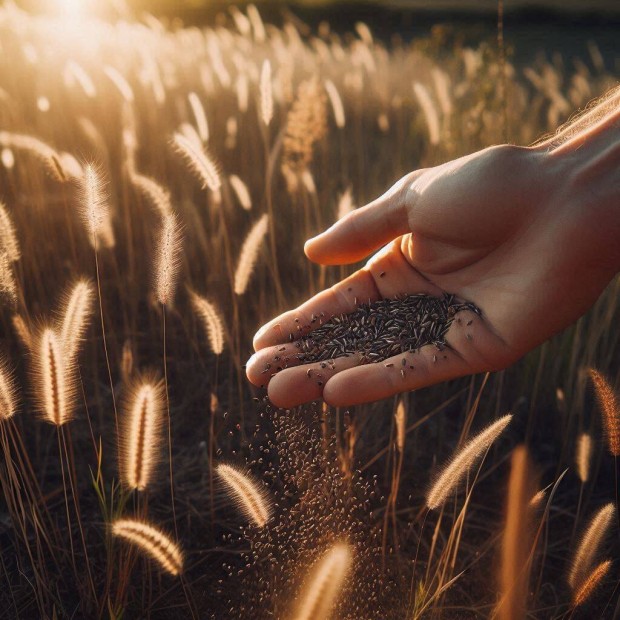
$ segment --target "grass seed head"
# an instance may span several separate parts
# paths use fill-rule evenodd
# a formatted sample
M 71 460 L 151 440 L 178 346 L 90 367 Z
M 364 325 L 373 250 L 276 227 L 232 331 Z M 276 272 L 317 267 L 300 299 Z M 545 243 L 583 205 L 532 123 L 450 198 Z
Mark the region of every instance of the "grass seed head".
M 298 606 L 293 616 L 294 620 L 309 620 L 322 619 L 327 620 L 333 616 L 334 607 L 344 588 L 345 582 L 353 562 L 353 552 L 349 544 L 341 541 L 333 545 L 318 561 L 304 581 Z
M 449 463 L 437 477 L 427 495 L 427 508 L 432 509 L 439 508 L 457 488 L 467 473 L 482 457 L 485 453 L 506 428 L 512 419 L 512 415 L 508 414 L 502 417 L 470 440 L 457 452 Z
M 596 397 L 603 415 L 603 423 L 609 451 L 614 456 L 620 456 L 620 403 L 616 393 L 608 379 L 602 373 L 592 368 L 588 370 L 595 389 Z
M 216 470 L 222 481 L 235 499 L 239 507 L 250 520 L 259 527 L 263 527 L 269 519 L 271 514 L 271 507 L 264 491 L 250 476 L 229 465 L 221 464 Z
M 159 451 L 162 441 L 161 431 L 164 419 L 165 403 L 165 396 L 161 383 L 150 381 L 141 381 L 132 387 L 122 419 L 119 441 L 120 447 L 120 470 L 123 483 L 129 489 L 144 490 L 152 480 L 155 468 L 159 458 Z
M 112 534 L 116 537 L 123 539 L 136 546 L 153 559 L 166 571 L 174 576 L 181 574 L 183 570 L 184 558 L 180 547 L 159 529 L 143 521 L 135 519 L 117 519 L 112 524 Z

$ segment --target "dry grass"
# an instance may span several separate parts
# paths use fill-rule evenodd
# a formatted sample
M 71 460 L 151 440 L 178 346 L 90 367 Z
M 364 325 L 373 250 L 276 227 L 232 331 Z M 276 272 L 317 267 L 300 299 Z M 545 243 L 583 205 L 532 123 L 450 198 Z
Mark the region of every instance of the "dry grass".
M 377 195 L 411 168 L 430 166 L 503 140 L 529 144 L 613 84 L 613 76 L 592 59 L 542 58 L 526 68 L 500 62 L 492 39 L 466 44 L 453 31 L 437 29 L 426 39 L 385 44 L 363 23 L 346 37 L 287 18 L 282 28 L 263 23 L 257 8 L 230 9 L 213 28 L 190 28 L 142 14 L 114 22 L 33 17 L 8 4 L 0 8 L 0 186 L 0 283 L 3 344 L 0 368 L 0 486 L 4 500 L 0 532 L 1 609 L 10 617 L 187 617 L 248 618 L 329 616 L 340 619 L 489 617 L 499 602 L 494 577 L 501 538 L 505 546 L 503 591 L 510 608 L 537 617 L 613 617 L 611 569 L 595 552 L 604 536 L 586 532 L 582 543 L 571 543 L 572 531 L 584 531 L 584 517 L 614 498 L 614 459 L 599 449 L 602 434 L 585 368 L 595 368 L 608 438 L 614 442 L 617 412 L 609 404 L 620 378 L 617 357 L 620 284 L 616 281 L 587 316 L 504 373 L 462 379 L 391 401 L 342 410 L 314 404 L 288 412 L 274 410 L 245 380 L 243 365 L 251 353 L 252 335 L 261 323 L 349 274 L 349 268 L 325 269 L 303 259 L 303 240 Z M 508 453 L 523 440 L 545 486 L 533 511 L 522 467 L 514 466 L 506 495 Z M 525 560 L 518 545 L 520 514 L 532 520 L 536 535 Z M 457 450 L 427 503 L 441 510 L 428 514 L 425 495 L 433 470 Z M 219 486 L 228 471 L 229 486 L 251 526 L 245 526 Z M 578 560 L 571 586 L 564 584 L 570 547 Z M 597 520 L 609 530 L 613 504 Z M 581 440 L 575 469 L 575 444 L 584 428 L 592 441 Z M 529 571 L 530 596 L 523 602 L 524 571 Z M 506 97 L 495 87 L 506 70 Z

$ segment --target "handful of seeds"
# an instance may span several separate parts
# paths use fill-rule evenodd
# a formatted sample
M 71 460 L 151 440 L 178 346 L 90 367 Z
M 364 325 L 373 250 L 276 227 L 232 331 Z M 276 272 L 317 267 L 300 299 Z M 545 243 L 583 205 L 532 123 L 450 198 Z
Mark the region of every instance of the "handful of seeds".
M 360 306 L 352 313 L 334 317 L 301 338 L 297 357 L 304 363 L 318 362 L 355 354 L 362 354 L 361 364 L 379 362 L 399 354 L 416 351 L 425 345 L 433 344 L 441 351 L 446 345 L 445 336 L 456 314 L 463 310 L 470 310 L 481 316 L 481 310 L 472 303 L 461 300 L 451 294 L 435 297 L 424 294 L 416 294 L 397 299 L 384 299 Z

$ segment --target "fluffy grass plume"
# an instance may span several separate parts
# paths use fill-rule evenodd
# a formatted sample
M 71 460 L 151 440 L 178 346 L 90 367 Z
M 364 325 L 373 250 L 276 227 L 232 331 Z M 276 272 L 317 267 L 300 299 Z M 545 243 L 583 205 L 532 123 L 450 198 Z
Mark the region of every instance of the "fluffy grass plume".
M 427 128 L 429 135 L 429 140 L 432 145 L 438 145 L 440 141 L 440 123 L 438 114 L 427 88 L 422 84 L 416 81 L 413 86 L 414 91 L 419 103 L 426 121 Z
M 342 193 L 339 199 L 337 210 L 337 218 L 341 219 L 347 215 L 354 210 L 351 188 L 349 187 Z
M 234 292 L 238 295 L 242 295 L 245 291 L 257 260 L 261 244 L 268 230 L 268 215 L 264 214 L 254 225 L 250 231 L 243 244 L 234 277 Z
M 270 504 L 262 488 L 253 480 L 248 475 L 229 465 L 221 464 L 216 470 L 221 479 L 235 499 L 239 507 L 249 519 L 259 527 L 263 527 L 270 518 L 271 508 Z
M 199 317 L 206 331 L 211 348 L 214 354 L 219 355 L 223 352 L 224 346 L 224 331 L 222 319 L 219 311 L 213 303 L 202 297 L 190 290 L 189 293 L 192 306 L 195 312 Z
M 153 474 L 158 458 L 158 451 L 162 441 L 161 430 L 164 419 L 163 415 L 165 410 L 165 395 L 160 384 L 152 382 L 142 382 L 132 388 L 126 410 L 123 415 L 121 430 L 119 439 L 120 449 L 120 468 L 123 484 L 130 489 L 144 490 L 152 479 Z
M 0 146 L 27 153 L 42 163 L 47 172 L 58 181 L 66 181 L 66 176 L 60 162 L 60 157 L 57 151 L 41 140 L 32 136 L 21 134 L 0 131 Z
M 247 187 L 243 181 L 236 175 L 232 174 L 234 175 L 230 175 L 229 180 L 230 184 L 233 189 L 242 208 L 247 211 L 251 210 L 252 206 L 251 196 Z
M 181 258 L 182 244 L 182 231 L 176 214 L 172 212 L 163 217 L 156 251 L 155 270 L 155 290 L 158 301 L 163 305 L 172 305 Z
M 455 490 L 465 475 L 476 463 L 505 429 L 512 419 L 512 414 L 504 416 L 474 437 L 464 446 L 457 453 L 436 479 L 427 496 L 427 508 L 434 509 L 440 507 Z
M 142 521 L 131 519 L 117 519 L 112 524 L 112 532 L 114 536 L 121 538 L 138 547 L 147 555 L 153 559 L 165 570 L 175 576 L 181 574 L 183 570 L 183 553 L 178 545 L 159 529 Z
M 190 92 L 188 95 L 188 100 L 194 116 L 199 136 L 202 142 L 207 142 L 209 138 L 209 132 L 207 120 L 205 112 L 199 97 L 195 92 Z
M 136 188 L 148 201 L 155 210 L 163 217 L 169 215 L 172 210 L 170 193 L 154 180 L 146 176 L 134 172 L 130 176 L 131 181 Z
M 297 620 L 328 620 L 332 615 L 333 609 L 350 570 L 353 559 L 352 549 L 348 544 L 340 542 L 333 545 L 321 558 L 313 568 L 304 582 L 300 596 L 300 600 L 292 619 Z
M 331 80 L 325 80 L 324 86 L 331 104 L 335 122 L 338 128 L 344 128 L 346 123 L 345 113 L 343 104 L 337 88 Z
M 79 346 L 86 330 L 89 316 L 92 311 L 95 292 L 93 285 L 88 280 L 79 280 L 73 287 L 71 291 L 66 297 L 62 304 L 62 320 L 60 326 L 60 340 L 62 344 L 66 358 L 72 360 L 78 352 Z
M 173 135 L 173 143 L 176 150 L 185 160 L 191 169 L 203 183 L 202 188 L 208 187 L 213 192 L 218 194 L 221 187 L 221 180 L 217 165 L 214 162 L 208 155 L 203 148 L 199 148 L 194 142 L 181 133 L 178 132 Z
M 584 583 L 587 574 L 590 570 L 603 540 L 607 533 L 612 523 L 615 510 L 613 503 L 609 503 L 601 508 L 593 517 L 584 533 L 574 554 L 570 567 L 567 580 L 571 588 L 575 591 Z
M 83 176 L 80 180 L 80 204 L 82 217 L 86 226 L 91 244 L 96 248 L 101 241 L 105 247 L 111 247 L 115 244 L 110 241 L 111 227 L 108 200 L 105 190 L 105 183 L 99 170 L 92 164 L 85 164 Z
M 589 373 L 595 389 L 595 394 L 603 415 L 603 423 L 609 451 L 614 456 L 620 456 L 620 404 L 619 399 L 609 381 L 603 374 L 593 368 L 589 368 Z
M 67 362 L 62 341 L 55 331 L 50 328 L 44 328 L 39 336 L 35 354 L 35 369 L 36 395 L 43 418 L 47 421 L 57 426 L 63 425 L 72 419 L 74 390 L 71 364 Z
M 13 327 L 18 337 L 24 346 L 28 351 L 32 351 L 34 342 L 32 334 L 30 329 L 21 315 L 15 314 L 12 318 Z
M 6 252 L 0 251 L 0 295 L 3 295 L 12 302 L 15 302 L 17 295 L 17 284 L 15 280 L 12 264 Z
M 394 413 L 396 430 L 396 447 L 401 454 L 404 450 L 406 437 L 407 411 L 402 397 L 398 402 L 395 414 Z
M 9 262 L 15 262 L 19 260 L 21 255 L 19 243 L 17 237 L 13 223 L 8 213 L 4 204 L 0 203 L 0 251 L 3 251 L 6 255 Z
M 577 607 L 582 605 L 589 600 L 604 579 L 608 574 L 612 564 L 611 560 L 605 560 L 596 566 L 594 569 L 574 594 L 573 599 L 573 606 Z
M 497 612 L 497 617 L 501 620 L 521 620 L 526 617 L 529 576 L 529 556 L 531 548 L 531 521 L 532 511 L 530 505 L 532 496 L 535 492 L 534 478 L 525 446 L 519 446 L 513 452 L 511 460 L 511 470 L 507 498 L 506 520 L 502 540 L 500 583 L 501 600 Z
M 259 88 L 260 92 L 260 104 L 261 118 L 264 124 L 268 127 L 273 117 L 273 101 L 272 78 L 271 64 L 269 60 L 264 60 L 261 71 Z
M 17 389 L 13 373 L 6 360 L 0 357 L 0 421 L 7 420 L 16 413 L 18 405 Z
M 130 85 L 121 73 L 115 68 L 108 65 L 103 70 L 106 75 L 116 87 L 123 98 L 128 103 L 134 103 L 134 95 L 133 90 Z
M 582 483 L 586 483 L 589 477 L 589 473 L 592 449 L 592 439 L 590 435 L 586 433 L 582 433 L 578 438 L 575 457 L 577 472 L 578 476 Z

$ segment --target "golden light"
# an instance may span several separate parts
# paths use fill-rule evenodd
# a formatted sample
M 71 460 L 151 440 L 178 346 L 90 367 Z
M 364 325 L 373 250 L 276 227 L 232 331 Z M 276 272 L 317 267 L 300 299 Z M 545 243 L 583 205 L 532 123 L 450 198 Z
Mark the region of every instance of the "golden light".
M 83 16 L 92 8 L 94 3 L 93 0 L 52 0 L 52 7 L 54 11 L 63 16 L 70 18 L 75 18 Z

